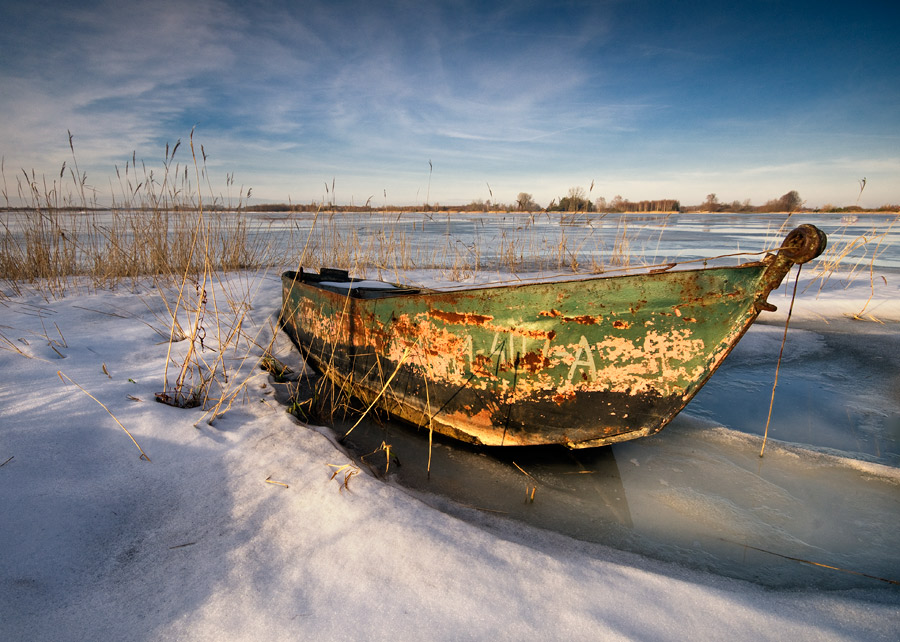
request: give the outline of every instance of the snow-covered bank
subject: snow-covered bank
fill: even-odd
[[[161,388],[167,347],[160,337],[162,305],[154,293],[136,294],[120,291],[70,295],[49,303],[37,295],[0,302],[0,333],[16,346],[0,350],[0,633],[8,640],[327,640],[357,637],[368,639],[690,639],[895,640],[900,614],[900,590],[896,585],[838,592],[770,590],[537,529],[487,513],[475,513],[464,520],[432,508],[411,493],[361,472],[344,482],[350,458],[334,445],[327,432],[299,425],[272,399],[265,375],[255,376],[231,411],[208,426],[199,410],[179,410],[152,401]],[[823,322],[860,309],[867,297],[868,282],[796,302],[794,313],[797,322]],[[260,281],[244,331],[259,328],[261,344],[280,301],[280,282],[275,274]],[[153,461],[144,461],[126,434],[97,402],[56,375],[61,371],[106,405]],[[886,324],[900,321],[896,283],[875,312]],[[777,321],[788,305],[773,295]]]

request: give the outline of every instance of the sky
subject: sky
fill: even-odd
[[[875,207],[900,201],[900,11],[893,2],[787,2],[499,1],[272,1],[256,0],[28,2],[0,0],[0,151],[6,195],[14,201],[22,171],[58,181],[63,162],[74,165],[68,139],[71,132],[78,169],[101,201],[119,190],[119,176],[132,158],[159,177],[168,147],[182,140],[175,162],[191,163],[189,139],[206,154],[205,191],[222,198],[251,190],[254,201],[307,203],[314,201],[378,205],[463,204],[479,199],[511,204],[524,191],[542,206],[580,186],[593,198],[673,199],[697,205],[713,192],[720,201],[760,204],[796,189],[809,208],[829,204]]]

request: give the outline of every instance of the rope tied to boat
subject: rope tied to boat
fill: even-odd
[[[784,331],[776,367],[774,379],[762,445],[759,457],[763,458],[774,404],[775,392],[777,386],[779,373],[794,303],[796,297],[802,264],[798,263],[794,286],[791,300],[785,323]]]

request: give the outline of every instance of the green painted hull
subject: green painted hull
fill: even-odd
[[[825,236],[813,226],[801,226],[786,239],[781,251],[757,263],[731,267],[653,273],[443,292],[355,281],[339,270],[317,274],[288,272],[283,275],[284,305],[281,322],[310,364],[337,385],[407,421],[465,441],[487,445],[565,444],[570,447],[597,446],[653,434],[662,429],[690,400],[715,371],[763,309],[773,309],[765,300],[794,264],[809,260],[824,250]]]

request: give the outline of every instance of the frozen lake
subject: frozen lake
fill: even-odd
[[[753,254],[778,246],[788,231],[803,222],[815,224],[829,235],[829,250],[817,263],[823,269],[839,258],[843,268],[863,274],[870,268],[900,272],[900,226],[897,213],[868,213],[850,217],[837,214],[654,214],[542,213],[524,214],[480,213],[306,213],[206,212],[204,220],[221,234],[238,233],[245,236],[248,248],[274,265],[296,266],[302,257],[307,266],[350,267],[368,265],[368,275],[393,278],[415,269],[440,269],[447,280],[510,278],[510,273],[544,276],[582,274],[643,265],[704,261],[713,264],[755,259]],[[148,212],[123,212],[56,213],[53,221],[68,234],[76,233],[79,248],[106,243],[111,235],[127,240]],[[26,242],[24,228],[34,226],[35,213],[5,212],[0,217],[10,241],[22,247]],[[191,230],[193,213],[166,213],[171,237]],[[45,229],[53,231],[46,215]]]
[[[874,256],[876,269],[900,270],[900,226],[897,213],[869,214],[848,217],[837,214],[662,214],[536,213],[532,214],[469,213],[317,214],[254,214],[259,233],[297,248],[307,244],[323,250],[351,239],[361,245],[357,257],[385,259],[385,271],[395,267],[386,260],[390,250],[416,268],[455,268],[459,271],[508,271],[511,264],[518,273],[548,275],[556,272],[571,275],[573,266],[581,273],[631,266],[714,259],[709,264],[734,262],[734,258],[715,259],[723,255],[760,252],[778,246],[788,231],[802,223],[813,223],[828,234],[830,249],[819,264],[841,257],[844,267],[868,268]]]

